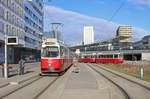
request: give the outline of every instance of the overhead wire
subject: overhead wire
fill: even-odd
[[[119,8],[115,10],[115,11],[112,15],[108,21],[112,21],[113,19],[117,14],[124,5],[125,4],[125,0],[123,0],[123,1],[119,7]]]

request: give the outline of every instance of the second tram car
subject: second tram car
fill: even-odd
[[[85,55],[87,54],[84,55],[84,54],[80,56],[80,57],[79,61],[82,62],[88,62],[95,63],[93,62],[100,63],[123,63],[124,60],[122,54],[118,53],[115,53],[111,54],[113,53],[107,54],[106,54],[102,53],[104,54],[100,53],[95,54],[97,53],[93,54],[89,54]]]
[[[60,42],[59,42],[55,39],[46,39],[45,41],[43,40],[41,52],[41,73],[44,74],[52,73],[56,73],[60,74],[61,73],[71,66],[73,62],[73,55],[69,49],[66,45]]]

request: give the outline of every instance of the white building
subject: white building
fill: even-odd
[[[94,42],[94,35],[93,26],[85,26],[84,29],[84,45],[89,44],[95,43]]]

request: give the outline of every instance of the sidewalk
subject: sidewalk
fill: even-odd
[[[38,75],[40,72],[40,62],[36,62],[34,63],[26,63],[25,66],[25,74],[23,75],[18,75],[18,70],[17,72],[19,65],[17,64],[12,64],[8,65],[13,67],[12,68],[10,71],[9,78],[7,79],[3,78],[0,76],[1,77],[0,80],[0,88],[4,87],[8,85],[12,82],[15,82],[17,84],[21,83],[25,81],[34,76]]]

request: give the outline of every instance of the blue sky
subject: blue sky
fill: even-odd
[[[138,40],[142,37],[146,35],[150,35],[150,12],[149,14],[150,8],[150,0],[52,0],[52,2],[46,2],[45,5],[45,10],[44,8],[45,13],[44,18],[45,18],[44,23],[45,25],[44,30],[47,31],[50,29],[48,27],[51,22],[61,22],[64,24],[63,31],[63,39],[70,45],[74,42],[81,42],[83,38],[83,27],[86,25],[90,25],[94,26],[95,36],[95,40],[100,40],[98,41],[109,39],[114,37],[115,35],[116,30],[119,25],[129,25],[133,26],[133,41]],[[115,16],[111,22],[109,20],[113,14],[119,7],[124,1],[124,4],[120,10]]]

